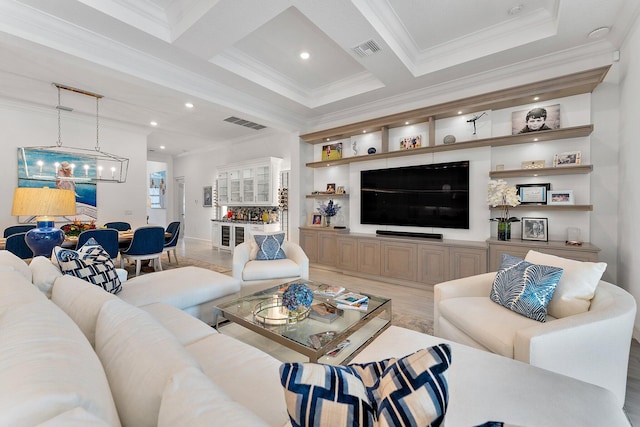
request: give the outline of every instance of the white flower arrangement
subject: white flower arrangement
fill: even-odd
[[[501,215],[497,218],[491,218],[491,221],[508,222],[520,222],[518,218],[509,216],[509,206],[514,207],[520,205],[520,198],[515,187],[513,186],[508,186],[507,182],[501,179],[489,181],[487,203],[493,207],[501,207]]]

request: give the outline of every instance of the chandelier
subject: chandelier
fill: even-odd
[[[58,90],[58,137],[55,146],[42,146],[20,147],[18,155],[20,164],[19,177],[23,179],[45,181],[55,181],[58,188],[64,188],[64,182],[78,183],[83,182],[101,182],[122,183],[126,182],[128,170],[129,159],[102,151],[100,145],[99,100],[104,97],[98,94],[56,83],[52,83]],[[61,135],[61,111],[74,111],[70,108],[61,105],[61,90],[73,92],[92,97],[96,99],[96,140],[94,149],[70,147],[63,147]]]

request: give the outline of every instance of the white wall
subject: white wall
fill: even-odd
[[[640,144],[638,144],[638,119],[640,115],[640,81],[638,77],[640,73],[640,56],[636,54],[640,49],[640,18],[638,18],[621,51],[620,104],[620,118],[619,175],[618,173],[620,198],[618,205],[620,214],[618,221],[603,225],[610,227],[617,227],[620,237],[620,243],[618,247],[618,284],[633,294],[637,302],[640,302],[640,227],[637,222],[640,217],[640,169],[637,162],[640,157]],[[633,336],[640,341],[640,314],[637,314]]]
[[[292,160],[299,157],[300,145],[297,134],[280,132],[270,130],[263,132],[257,132],[255,137],[242,142],[231,142],[228,147],[179,156],[174,159],[173,172],[175,177],[184,177],[186,205],[185,212],[186,222],[184,232],[185,237],[211,241],[211,219],[215,208],[208,208],[202,207],[202,190],[204,186],[211,186],[215,185],[218,168],[231,164],[267,157],[283,158],[281,170],[293,170],[290,178],[289,201],[291,208],[289,214],[290,222],[289,227],[291,240],[297,241],[298,231],[298,206],[300,202],[299,177],[299,164],[292,165]]]
[[[97,183],[97,196],[98,224],[111,221],[126,221],[131,223],[133,227],[146,225],[146,135],[140,130],[125,128],[101,121],[100,132],[100,147],[102,151],[130,158],[127,182],[122,184],[108,183]],[[0,229],[17,223],[17,218],[11,215],[11,202],[17,183],[17,148],[24,146],[54,146],[58,137],[57,113],[54,108],[47,109],[34,107],[0,98],[0,126],[3,136],[0,145],[0,167],[3,172],[3,179],[0,185],[0,198],[4,201],[0,209]],[[67,113],[62,122],[62,148],[66,146],[93,149],[96,143],[95,117],[84,117]]]

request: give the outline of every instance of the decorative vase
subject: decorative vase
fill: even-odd
[[[332,216],[326,215],[325,216],[325,227],[330,227],[331,217]]]
[[[511,222],[505,221],[498,221],[498,240],[505,241],[510,240],[511,228]]]

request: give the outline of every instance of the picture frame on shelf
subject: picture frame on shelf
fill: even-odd
[[[574,199],[574,195],[573,190],[554,190],[548,192],[547,197],[547,205],[575,205]]]
[[[522,221],[521,228],[522,232],[521,239],[524,241],[541,241],[548,242],[548,218],[523,217],[521,220]]]
[[[581,151],[572,151],[568,152],[559,153],[554,155],[553,166],[557,167],[576,166],[581,165]]]
[[[346,193],[345,190],[344,186],[338,186],[337,185],[335,194],[342,195]]]
[[[495,167],[495,171],[504,171],[505,169],[505,165],[503,164],[497,164]]]
[[[321,214],[317,213],[311,213],[309,217],[309,226],[314,227],[322,227],[323,219]]]
[[[212,207],[213,203],[213,197],[212,186],[204,186],[203,189],[203,207]]]
[[[328,194],[332,194],[336,193],[336,187],[335,183],[328,183],[326,189],[326,193]]]
[[[520,198],[520,203],[523,205],[543,205],[547,204],[548,197],[547,197],[551,187],[550,183],[538,183],[536,184],[517,184],[516,187],[518,194]]]
[[[536,107],[526,110],[521,110],[512,112],[512,135],[543,131],[560,129],[560,104]]]
[[[545,160],[533,160],[531,161],[525,161],[521,162],[521,169],[540,169],[545,167]]]
[[[406,150],[410,149],[419,148],[421,147],[421,139],[422,141],[421,135],[415,135],[417,136],[408,137],[404,137],[400,139],[400,149],[402,150]]]
[[[336,143],[332,144],[322,145],[322,161],[325,161],[342,159],[342,143]]]

